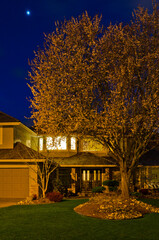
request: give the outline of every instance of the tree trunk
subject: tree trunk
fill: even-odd
[[[44,188],[42,192],[42,197],[45,198],[46,197]]]
[[[129,199],[130,195],[129,194],[129,178],[127,173],[125,169],[123,168],[120,170],[121,174],[121,189],[122,193],[121,194],[123,199]]]

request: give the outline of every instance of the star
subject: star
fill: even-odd
[[[26,16],[27,14],[28,16],[31,14],[30,10],[27,10],[26,12]]]

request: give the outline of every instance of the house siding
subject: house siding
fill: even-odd
[[[13,131],[13,127],[11,127],[3,126],[1,131],[2,135],[2,141],[1,139],[2,144],[0,144],[0,149],[12,149],[13,147],[13,133],[14,135]]]

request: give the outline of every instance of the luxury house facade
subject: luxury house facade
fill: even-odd
[[[52,160],[58,164],[58,168],[52,173],[49,184],[49,191],[53,190],[54,181],[60,181],[67,190],[73,193],[89,192],[94,187],[102,185],[103,181],[110,179],[116,180],[120,180],[120,174],[118,169],[110,155],[108,149],[104,149],[102,145],[87,137],[80,140],[77,140],[76,136],[48,136],[38,135],[16,119],[0,111],[0,198],[25,198],[34,194],[39,194],[39,190],[37,182],[38,178],[37,173],[37,163],[43,164],[42,163],[45,158]],[[137,170],[131,181],[132,181],[132,188],[150,188],[156,187],[159,183],[159,150],[153,150],[142,157]]]
[[[38,189],[36,171],[36,167],[35,160],[39,159],[39,154],[33,149],[36,149],[36,145],[37,139],[36,134],[16,119],[0,111],[0,198],[25,198],[34,194],[38,194]]]

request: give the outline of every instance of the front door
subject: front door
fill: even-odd
[[[101,173],[102,173],[101,169],[82,169],[82,189],[84,189],[88,191],[89,190],[90,190],[95,187],[103,185],[102,184],[102,178]]]

